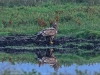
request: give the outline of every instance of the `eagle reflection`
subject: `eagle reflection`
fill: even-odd
[[[58,70],[59,66],[58,60],[57,59],[54,55],[53,53],[53,49],[49,49],[51,50],[47,50],[45,54],[41,53],[43,52],[41,51],[36,52],[38,64],[40,68],[41,65],[48,64],[54,68],[54,70]]]

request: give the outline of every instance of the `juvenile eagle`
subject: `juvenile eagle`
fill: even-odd
[[[57,33],[58,27],[58,23],[56,22],[54,22],[50,28],[47,28],[39,32],[38,33],[36,36],[35,40],[37,40],[42,37],[43,37],[47,39],[49,39],[51,45],[52,44],[54,43],[52,42],[54,38]]]

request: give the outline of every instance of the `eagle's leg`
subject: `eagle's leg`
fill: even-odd
[[[53,44],[53,41],[52,43],[54,36],[51,36],[50,39],[50,44]]]

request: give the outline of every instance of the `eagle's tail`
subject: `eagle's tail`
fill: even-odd
[[[34,40],[40,40],[42,36],[43,35],[39,33],[35,36]]]

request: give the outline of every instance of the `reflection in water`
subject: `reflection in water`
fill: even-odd
[[[42,59],[38,59],[38,61],[39,67],[43,65],[44,64],[48,64],[54,68],[54,70],[58,70],[58,66],[59,67],[57,59],[52,57],[43,57]]]
[[[79,65],[75,63],[74,63],[69,66],[69,64],[64,65],[64,64],[59,67],[57,58],[55,57],[52,51],[54,50],[51,49],[49,50],[45,53],[44,52],[43,56],[40,50],[37,54],[38,64],[30,63],[28,62],[24,63],[26,62],[22,62],[18,63],[18,61],[16,62],[13,61],[11,57],[6,57],[2,58],[2,62],[0,62],[0,75],[2,75],[7,71],[11,73],[9,74],[5,74],[7,75],[11,75],[12,73],[12,75],[16,74],[17,75],[22,75],[20,74],[27,75],[23,73],[26,73],[24,72],[28,73],[32,72],[33,73],[33,72],[38,73],[40,73],[40,75],[95,75],[94,73],[98,72],[99,74],[97,75],[100,75],[100,63],[96,63],[90,64],[92,63],[88,64]],[[31,74],[33,75],[37,75],[38,74]],[[19,57],[18,58],[19,60]]]
[[[49,49],[51,50],[47,50],[44,56],[42,55],[41,51],[39,51],[36,53],[37,57],[37,62],[38,60],[39,67],[44,64],[48,64],[54,68],[54,70],[56,70],[57,72],[59,65],[58,64],[58,60],[57,59],[54,55],[53,53],[53,49]]]
[[[79,65],[75,63],[70,66],[66,66],[62,65],[61,67],[58,67],[60,68],[56,71],[49,65],[47,64],[41,65],[39,68],[38,64],[30,63],[20,63],[22,62],[19,63],[15,62],[15,65],[13,65],[9,62],[2,62],[4,63],[0,62],[0,74],[4,74],[2,73],[6,70],[12,71],[10,72],[15,73],[15,72],[18,73],[23,74],[23,72],[27,72],[28,73],[33,71],[31,70],[35,70],[37,72],[42,74],[43,75],[48,75],[53,74],[51,73],[57,72],[57,75],[59,75],[59,73],[61,73],[65,75],[68,74],[73,75],[77,75],[78,70],[79,71],[83,72],[81,73],[87,72],[88,74],[89,75],[89,74],[94,75],[95,72],[99,72],[100,74],[100,63],[96,63],[88,65],[84,64],[85,65]]]

